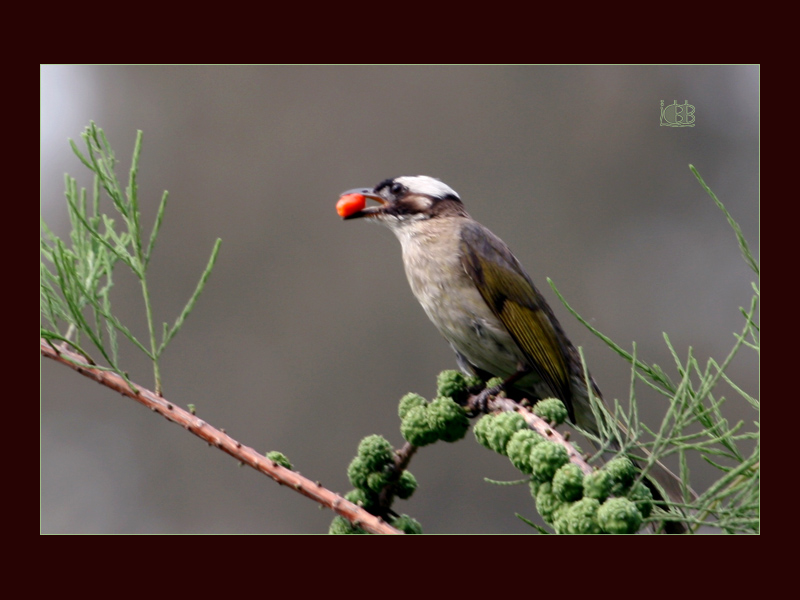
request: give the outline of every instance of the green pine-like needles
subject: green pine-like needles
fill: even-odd
[[[731,424],[721,410],[726,401],[724,383],[729,394],[736,398],[744,399],[757,413],[760,409],[760,400],[746,392],[732,380],[727,371],[734,357],[745,348],[760,356],[760,325],[756,322],[761,290],[756,280],[751,285],[753,291],[748,308],[739,307],[744,320],[741,332],[733,332],[734,340],[732,348],[721,362],[709,357],[703,365],[690,346],[685,357],[680,356],[665,332],[664,340],[674,361],[679,380],[675,381],[659,365],[647,363],[637,357],[636,344],[630,353],[595,328],[577,313],[548,279],[549,283],[564,305],[577,319],[631,365],[630,410],[625,412],[616,400],[609,409],[592,398],[592,405],[600,431],[600,438],[588,432],[582,432],[606,450],[610,440],[615,440],[624,451],[633,450],[633,444],[646,435],[653,439],[647,445],[650,456],[639,464],[645,472],[656,461],[675,453],[679,458],[681,479],[688,481],[687,455],[698,454],[723,475],[686,508],[694,514],[685,521],[695,531],[699,526],[711,524],[727,533],[757,533],[760,529],[760,422],[754,421],[749,429],[744,420]],[[659,429],[653,430],[638,421],[637,394],[634,386],[638,380],[668,399],[669,407]],[[734,232],[743,258],[758,279],[761,267],[749,247],[737,222],[704,181],[694,166],[689,165],[690,170],[724,215]]]
[[[163,193],[154,225],[146,244],[141,224],[137,184],[138,166],[142,143],[142,132],[138,131],[127,185],[124,190],[114,171],[117,161],[103,130],[92,121],[82,136],[86,146],[85,155],[71,139],[72,149],[80,160],[94,175],[91,203],[84,188],[78,189],[75,179],[65,174],[65,191],[72,230],[69,245],[57,236],[41,220],[40,309],[42,319],[41,336],[51,344],[58,342],[64,343],[94,363],[84,346],[86,338],[99,352],[109,367],[96,366],[118,373],[135,389],[118,363],[118,333],[122,335],[148,356],[153,364],[156,394],[161,394],[160,357],[191,311],[206,283],[216,260],[221,241],[217,239],[210,258],[193,294],[172,326],[164,322],[161,339],[157,338],[146,274],[167,204],[168,192]],[[113,283],[112,271],[120,262],[127,266],[140,282],[148,324],[149,342],[141,342],[112,312],[110,293]],[[101,198],[104,191],[121,219],[119,224],[101,209]]]

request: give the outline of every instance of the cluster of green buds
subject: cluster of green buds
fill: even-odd
[[[469,426],[469,421],[465,410],[459,404],[468,396],[468,390],[473,381],[457,371],[448,370],[440,373],[437,383],[437,396],[431,403],[418,394],[412,393],[407,394],[401,399],[398,412],[401,420],[401,433],[406,441],[416,446],[425,446],[440,440],[454,443],[465,436]]]
[[[292,466],[288,458],[282,453],[278,451],[271,451],[266,454],[266,458],[270,460],[287,469],[292,470]]]
[[[396,481],[390,482],[394,469],[394,451],[389,441],[379,435],[372,435],[363,439],[359,445],[357,456],[352,460],[348,468],[348,477],[355,489],[344,495],[347,500],[362,507],[373,514],[379,507],[379,500],[381,492],[388,487],[393,495],[403,499],[410,498],[417,486],[417,481],[409,471],[404,470]],[[355,527],[346,519],[338,515],[333,520],[329,529],[330,534],[342,534],[365,533],[363,529]],[[419,523],[405,514],[390,520],[390,525],[406,533],[422,533]]]
[[[587,534],[592,533],[635,533],[652,510],[653,500],[650,490],[640,482],[635,482],[637,472],[632,462],[624,457],[613,459],[601,469],[586,475],[579,466],[570,462],[568,450],[562,445],[546,439],[528,427],[523,417],[519,413],[505,412],[495,415],[484,416],[474,427],[475,436],[482,445],[508,457],[517,470],[531,476],[530,488],[538,510],[544,521],[553,526],[557,533]],[[555,426],[566,418],[567,410],[559,399],[547,399],[535,404],[533,412]]]

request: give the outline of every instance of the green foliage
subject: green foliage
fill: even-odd
[[[465,436],[469,426],[469,422],[465,410],[449,397],[437,397],[427,406],[428,419],[433,429],[437,432],[437,436],[440,440],[451,443],[460,440]]]
[[[389,482],[389,474],[385,472],[371,472],[367,477],[367,487],[371,490],[377,493],[381,491]]]
[[[358,449],[358,455],[364,463],[364,467],[370,471],[377,471],[382,469],[387,465],[391,463],[394,455],[394,451],[391,445],[383,436],[377,435],[372,435],[363,439],[360,443]]]
[[[541,486],[545,483],[539,481],[532,477],[529,482],[530,492],[531,492],[531,496],[535,499]]]
[[[390,521],[390,524],[399,530],[407,534],[422,534],[422,528],[420,523],[407,515],[404,514],[398,517],[397,517]]]
[[[560,498],[553,493],[551,482],[543,482],[538,487],[535,498],[536,502],[536,508],[543,520],[549,524],[553,523],[555,512],[565,504]]]
[[[494,415],[485,415],[478,420],[473,427],[473,433],[478,443],[487,448],[490,449],[488,438],[489,432]]]
[[[585,476],[583,483],[583,493],[584,497],[593,498],[603,502],[611,493],[612,488],[614,484],[614,479],[608,471],[601,469]]]
[[[377,495],[368,490],[360,489],[354,489],[344,495],[345,499],[357,505],[367,509],[373,507],[377,499]]]
[[[399,404],[398,413],[401,420],[405,418],[407,414],[412,408],[421,407],[425,407],[427,404],[427,400],[419,394],[413,393],[407,393],[401,400]]]
[[[568,412],[566,407],[560,399],[554,398],[548,398],[537,402],[531,411],[536,415],[555,426],[559,425],[565,422],[568,417]]]
[[[546,441],[535,446],[533,454],[538,454],[536,464],[541,460],[547,466],[540,468],[541,476],[530,478],[531,494],[535,500],[537,510],[544,521],[552,526],[558,534],[622,533],[635,533],[653,508],[653,499],[648,489],[642,483],[636,483],[630,493],[630,498],[607,498],[612,487],[621,488],[628,477],[628,472],[621,460],[610,469],[604,469],[585,476],[579,466],[564,461],[551,478],[546,477],[554,463],[563,461],[566,455],[555,449],[563,446]]]
[[[394,496],[404,500],[410,498],[417,488],[417,479],[405,468],[408,459],[397,458],[399,462],[395,466],[395,453],[387,440],[378,434],[363,439],[359,446],[357,455],[348,466],[348,476],[355,489],[346,496],[371,512],[385,517]],[[469,426],[469,422],[465,410],[448,395],[441,395],[429,403],[420,394],[408,393],[400,400],[398,411],[401,421],[400,431],[405,440],[415,447],[425,446],[439,440],[453,442],[464,437]],[[463,395],[467,393],[468,379],[454,371],[445,371],[438,376],[437,384],[440,393]],[[421,526],[414,520],[404,515],[391,522],[395,527],[407,533],[421,533]],[[401,457],[409,449],[405,448],[397,456]],[[332,523],[331,532],[340,525]]]
[[[401,423],[401,433],[404,439],[414,446],[422,447],[435,442],[438,438],[438,434],[435,428],[432,427],[428,419],[427,406],[418,406],[409,410],[406,414]]]
[[[646,447],[650,454],[639,462],[643,473],[633,476],[639,481],[655,463],[671,455],[678,455],[681,478],[687,485],[686,498],[691,498],[688,490],[689,472],[687,457],[691,454],[699,455],[721,472],[720,478],[687,507],[679,504],[669,516],[669,521],[685,521],[693,531],[701,525],[714,526],[727,533],[754,533],[760,530],[760,432],[756,414],[749,432],[744,421],[730,423],[721,410],[729,400],[720,389],[726,386],[730,395],[749,404],[756,413],[761,403],[735,383],[726,372],[735,356],[745,349],[760,354],[760,329],[756,322],[760,292],[757,282],[752,284],[753,293],[748,307],[739,309],[745,320],[742,329],[736,334],[732,348],[721,362],[709,357],[702,365],[691,348],[682,358],[665,333],[664,339],[672,356],[678,377],[674,381],[661,366],[644,362],[637,357],[635,343],[630,353],[593,327],[572,308],[549,281],[566,308],[591,331],[631,365],[630,401],[627,412],[616,401],[611,408],[591,397],[591,402],[600,433],[581,431],[605,450],[620,447],[620,454],[637,455],[636,447]],[[615,484],[606,469],[586,477],[584,484],[584,496],[602,500],[610,494],[625,494],[636,502],[641,514],[656,522],[666,520],[662,509],[653,510],[652,501],[635,482],[629,492],[624,491],[630,483],[630,475]],[[638,420],[636,385],[641,382],[667,400],[667,411],[659,428],[650,429]],[[760,269],[737,223],[701,178],[694,167],[690,166],[697,179],[723,213],[734,231],[741,252],[747,264],[758,278]],[[617,521],[607,516],[608,523]]]
[[[688,166],[706,192],[725,215],[729,224],[734,231],[743,257],[747,264],[754,272],[758,277],[760,274],[760,268],[752,253],[740,227],[714,193],[704,181],[697,170],[692,164]]]
[[[388,483],[389,472],[393,462],[394,452],[390,443],[380,435],[372,435],[363,439],[359,445],[357,456],[353,458],[348,468],[348,477],[352,485],[368,494],[372,492],[378,492]]]
[[[415,477],[411,472],[406,470],[407,471],[403,471],[395,487],[395,494],[401,499],[407,499],[412,496],[417,487],[417,481]]]
[[[534,477],[531,482],[531,491],[536,500],[537,509],[544,520],[552,525],[559,534],[615,533],[633,533],[637,531],[645,518],[649,517],[653,508],[653,498],[649,489],[641,481],[632,484],[635,470],[630,460],[623,456],[611,461],[601,469],[586,476],[577,465],[567,462],[556,471],[551,481]],[[613,491],[618,494],[627,493],[628,497],[609,497]],[[539,446],[546,448],[550,441]]]
[[[566,502],[573,502],[580,499],[583,493],[583,484],[584,474],[578,465],[571,463],[566,463],[557,470],[552,481],[552,489],[554,494],[562,500]]]
[[[494,377],[489,379],[486,383],[485,388],[490,389],[494,387],[501,386],[504,382],[503,378],[501,377]]]
[[[401,433],[406,441],[416,446],[425,446],[440,440],[448,442],[455,442],[464,437],[469,426],[469,422],[465,410],[449,397],[439,397],[429,404],[422,397],[415,394],[408,394],[402,398],[398,412],[401,418]]]
[[[623,495],[627,493],[634,481],[636,474],[636,470],[631,460],[623,456],[621,456],[609,461],[602,469],[608,471],[614,483],[611,492],[614,495]]]
[[[404,470],[398,472],[395,463],[395,453],[390,443],[381,435],[372,435],[364,438],[359,444],[357,456],[353,458],[348,468],[348,477],[352,485],[356,488],[345,495],[346,499],[362,507],[371,513],[385,517],[394,495],[404,500],[410,498],[417,486],[417,481],[411,472]],[[329,533],[353,533],[356,531],[343,530],[341,525],[334,518]],[[413,529],[414,520],[407,517],[399,522],[405,527]]]
[[[635,503],[637,508],[644,518],[648,518],[652,512],[653,508],[653,495],[649,488],[642,482],[636,482],[627,495],[628,499]]]
[[[363,490],[370,490],[368,483],[368,477],[372,473],[361,456],[355,456],[348,467],[348,471],[347,472],[349,481],[355,488]]]
[[[453,370],[447,370],[440,372],[437,378],[437,396],[442,397],[449,397],[459,403],[463,403],[469,392],[470,382],[464,374],[459,371]]]
[[[603,503],[599,508],[597,512],[597,519],[601,529],[605,532],[615,534],[629,534],[637,532],[642,522],[642,516],[633,502],[626,498],[610,498]]]
[[[533,474],[533,469],[530,460],[532,450],[534,446],[544,441],[544,438],[534,431],[529,429],[520,429],[514,433],[506,446],[507,456],[515,467],[523,473],[528,474]]]
[[[292,466],[290,462],[286,456],[282,453],[278,451],[271,451],[266,454],[266,458],[275,462],[283,467],[291,470]]]
[[[475,426],[474,430],[474,434],[479,443],[492,450],[501,454],[507,455],[506,447],[515,432],[527,427],[523,417],[517,413],[511,412],[505,412],[495,415],[486,415],[481,418]]]
[[[334,535],[361,534],[367,534],[366,531],[359,527],[355,527],[346,518],[336,515],[330,524],[328,533]]]
[[[221,241],[217,239],[208,263],[193,294],[172,326],[164,322],[160,340],[156,335],[146,274],[165,211],[168,195],[164,192],[150,236],[146,239],[141,223],[137,181],[139,160],[142,144],[142,132],[138,131],[127,185],[123,188],[115,173],[116,159],[103,131],[92,122],[82,136],[86,146],[86,155],[70,140],[72,148],[79,159],[94,175],[91,201],[85,188],[78,189],[76,180],[67,175],[65,179],[67,207],[72,229],[69,245],[59,238],[41,220],[40,255],[40,315],[46,324],[41,327],[40,336],[51,343],[60,341],[93,362],[84,346],[84,337],[98,350],[109,366],[105,367],[119,374],[133,387],[119,363],[118,334],[126,338],[148,357],[153,364],[156,393],[161,394],[160,358],[167,345],[178,332],[205,285],[216,260]],[[148,324],[149,342],[141,342],[112,312],[111,294],[114,270],[119,262],[127,267],[140,282]],[[118,217],[118,222],[100,207],[103,195],[110,201]]]
[[[536,445],[531,451],[530,463],[533,469],[533,476],[540,481],[548,481],[552,480],[555,474],[561,467],[569,462],[569,457],[566,448],[560,444],[546,440],[541,443]]]
[[[570,505],[565,514],[564,521],[560,523],[561,527],[556,527],[557,533],[580,534],[594,534],[602,532],[598,523],[597,514],[600,507],[600,502],[594,498],[583,498]]]

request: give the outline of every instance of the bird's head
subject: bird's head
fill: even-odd
[[[354,205],[352,209],[339,210],[344,219],[367,218],[374,219],[391,227],[397,227],[410,222],[452,216],[468,216],[458,195],[454,190],[439,180],[428,176],[402,176],[392,179],[386,179],[373,188],[354,189],[343,193],[342,198],[362,196],[377,202],[377,206],[361,207]]]

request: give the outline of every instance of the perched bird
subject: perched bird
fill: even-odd
[[[582,428],[595,434],[599,432],[590,404],[586,381],[579,355],[560,325],[552,310],[527,273],[503,241],[470,217],[456,192],[438,179],[426,176],[405,176],[384,180],[372,189],[356,189],[344,193],[337,209],[345,219],[367,218],[382,223],[393,231],[401,243],[405,271],[413,293],[430,319],[455,351],[459,365],[465,372],[487,378],[497,375],[506,381],[504,388],[509,395],[517,394],[533,400],[556,396],[565,403],[571,420]],[[648,473],[664,490],[671,501],[683,502],[680,480],[662,464],[656,462]],[[599,389],[590,375],[594,395],[601,398]],[[377,206],[365,206],[365,198],[377,201]]]

